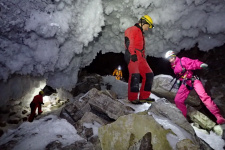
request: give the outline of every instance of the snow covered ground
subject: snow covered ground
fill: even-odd
[[[82,139],[77,133],[76,129],[69,123],[64,119],[61,119],[54,115],[50,115],[45,117],[38,120],[34,120],[32,123],[28,122],[25,122],[20,125],[17,129],[12,130],[8,130],[8,132],[1,137],[0,141],[0,145],[1,145],[11,140],[15,140],[19,142],[16,145],[13,149],[16,150],[40,150],[45,149],[46,145],[50,143],[52,141],[56,141],[56,140],[60,141],[63,145],[64,146],[71,144],[77,140],[81,140]]]
[[[69,145],[74,142],[82,139],[77,133],[76,129],[69,123],[64,119],[59,118],[54,115],[49,115],[45,117],[38,120],[34,120],[31,124],[30,122],[25,122],[20,125],[17,129],[10,130],[6,133],[0,138],[0,145],[13,140],[19,141],[13,149],[16,150],[41,150],[45,148],[50,142],[58,140],[63,144],[63,146]],[[198,137],[202,139],[207,143],[215,150],[223,150],[223,146],[225,145],[224,140],[213,132],[207,133],[195,127],[193,127]],[[187,136],[180,132],[180,128],[179,128],[169,121],[164,118],[159,118],[156,116],[154,116],[157,122],[161,124],[166,129],[170,128],[172,131],[178,135],[179,140]],[[128,104],[128,105],[135,109],[136,112],[140,112],[146,110],[151,106],[146,103],[142,105],[138,105]],[[89,128],[92,127],[95,134],[97,135],[98,133],[99,124],[86,124]],[[172,146],[175,138],[168,134],[168,138]],[[157,96],[152,95],[153,98]]]

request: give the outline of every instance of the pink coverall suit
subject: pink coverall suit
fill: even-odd
[[[210,96],[206,93],[204,88],[200,80],[194,76],[192,70],[201,69],[200,66],[203,62],[200,61],[196,59],[197,60],[188,59],[190,58],[184,57],[180,58],[176,57],[175,61],[172,63],[171,64],[173,70],[176,75],[181,76],[179,79],[182,83],[175,97],[175,102],[176,106],[180,109],[184,116],[186,117],[187,113],[187,109],[184,103],[188,96],[190,92],[190,89],[187,88],[187,85],[194,88],[196,92],[199,96],[201,100],[205,105],[210,112],[217,118],[217,123],[220,124],[224,123],[224,119],[220,114],[219,110],[217,106],[212,100]],[[185,68],[185,71],[182,72],[182,68]]]

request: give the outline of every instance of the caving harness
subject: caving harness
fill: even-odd
[[[177,79],[178,81],[181,77],[183,79],[181,83],[181,84],[180,85],[179,83],[179,88],[183,83],[187,88],[188,90],[192,90],[193,88],[193,84],[195,80],[200,80],[200,78],[196,75],[192,75],[192,76],[191,78],[187,78],[187,73],[185,73],[189,70],[186,70],[183,66],[181,62],[181,58],[180,60],[180,64],[182,68],[182,72],[170,81],[170,83],[175,79],[176,79],[174,83],[170,89],[169,91],[170,91],[175,87],[173,86],[177,83]],[[192,86],[188,85],[187,82],[189,80],[191,80]]]

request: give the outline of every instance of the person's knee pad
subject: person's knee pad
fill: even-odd
[[[133,92],[139,92],[139,88],[140,74],[139,73],[135,73],[131,75],[130,91]]]
[[[144,91],[151,91],[152,86],[153,82],[154,75],[152,71],[151,73],[146,73],[146,80],[145,84]]]

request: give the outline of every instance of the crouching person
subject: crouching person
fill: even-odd
[[[30,121],[31,123],[36,115],[36,110],[38,107],[38,115],[39,115],[43,112],[41,107],[42,105],[43,103],[44,105],[43,100],[44,93],[45,92],[41,91],[40,90],[39,95],[37,95],[34,97],[32,102],[30,103],[31,113],[28,119],[29,123]]]
[[[165,57],[170,61],[172,69],[173,69],[175,74],[178,76],[180,83],[182,83],[179,88],[174,100],[176,105],[181,111],[186,118],[187,113],[187,109],[185,103],[184,103],[187,98],[189,94],[191,89],[195,89],[196,93],[197,93],[201,100],[210,112],[215,116],[217,120],[217,124],[225,124],[225,120],[221,115],[219,110],[217,106],[208,95],[205,90],[202,83],[197,76],[193,75],[193,70],[208,68],[208,65],[198,60],[193,60],[186,57],[178,58],[172,50],[170,50],[166,53]]]

